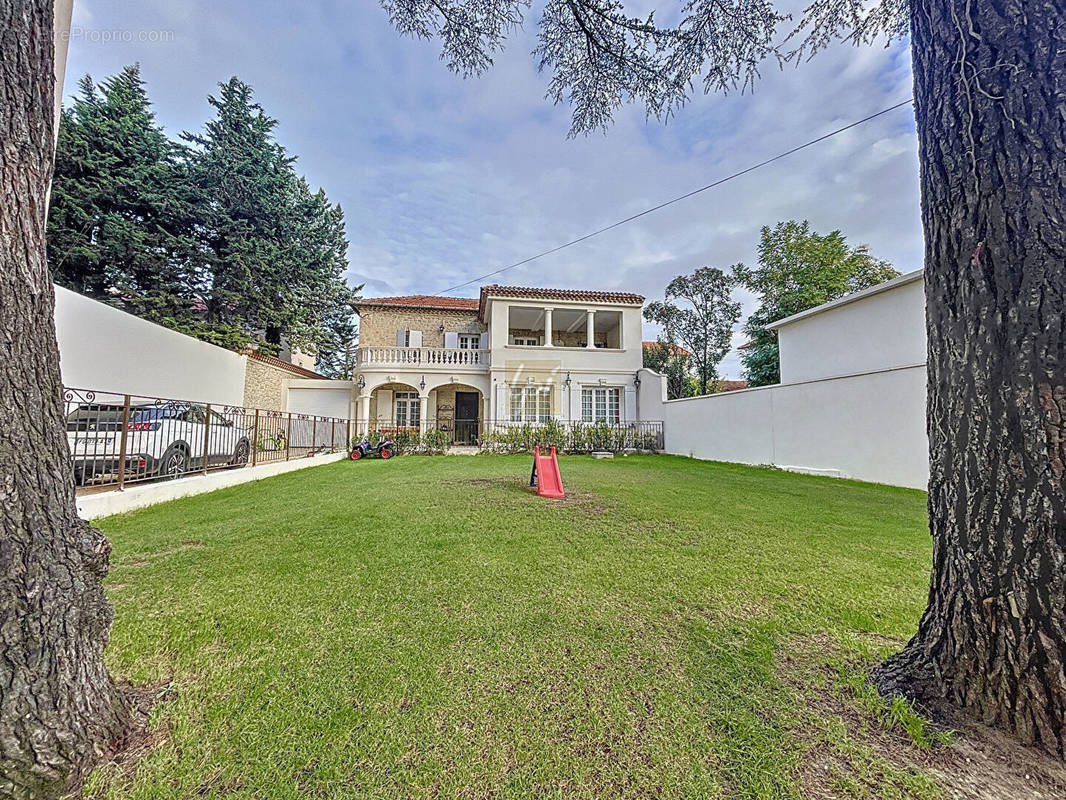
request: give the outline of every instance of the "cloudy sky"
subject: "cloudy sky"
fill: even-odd
[[[247,0],[75,0],[66,84],[68,95],[82,74],[100,79],[138,61],[159,121],[172,133],[200,129],[210,112],[204,98],[233,74],[250,83],[267,112],[279,119],[278,138],[298,159],[297,168],[346,210],[351,283],[366,283],[366,296],[440,292],[705,184],[910,97],[911,75],[906,46],[856,48],[842,45],[795,69],[767,65],[754,94],[697,96],[668,125],[646,120],[639,107],[625,110],[608,133],[568,140],[569,109],[544,100],[547,77],[537,73],[532,56],[537,15],[533,10],[489,74],[466,81],[446,71],[436,43],[400,38],[374,0],[310,0],[304,3],[266,3]],[[706,264],[725,268],[739,261],[754,262],[759,228],[788,218],[807,219],[821,233],[837,228],[905,272],[921,266],[916,142],[912,112],[906,107],[788,158],[590,241],[500,275],[496,282],[527,285],[622,289],[660,298],[668,280]],[[629,7],[674,9],[677,0],[644,0]],[[726,377],[741,377],[734,352],[722,364]],[[476,296],[476,283],[452,294]],[[749,312],[755,298],[737,292]]]

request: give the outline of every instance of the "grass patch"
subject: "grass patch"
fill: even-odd
[[[166,735],[132,768],[97,771],[85,794],[113,798],[263,797],[674,798],[797,798],[807,791],[811,752],[832,752],[839,796],[937,797],[936,784],[919,772],[900,769],[854,737],[850,714],[878,726],[887,718],[923,743],[931,736],[911,709],[878,706],[861,686],[861,662],[911,635],[923,607],[931,555],[923,494],[913,491],[670,457],[562,458],[568,500],[549,502],[528,492],[528,457],[493,456],[335,463],[103,520],[114,547],[108,586],[117,614],[107,657],[116,676],[161,689],[152,720]],[[781,657],[803,641],[820,643],[795,664]],[[814,704],[823,688],[847,708]],[[822,688],[792,679],[807,669]]]

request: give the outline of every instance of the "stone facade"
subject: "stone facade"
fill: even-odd
[[[289,372],[252,358],[246,358],[246,369],[244,399],[245,407],[251,409],[256,408],[264,410],[285,411],[287,407],[288,382],[296,376]]]
[[[444,332],[454,332],[479,335],[487,329],[479,320],[475,310],[447,310],[408,308],[364,307],[359,310],[359,345],[365,347],[396,347],[397,330],[421,330],[423,334],[422,347],[444,348]],[[440,330],[442,323],[445,331]]]

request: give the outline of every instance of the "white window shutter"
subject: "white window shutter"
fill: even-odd
[[[379,389],[377,392],[377,416],[383,425],[391,427],[394,423],[394,413],[393,394],[392,390]]]
[[[422,331],[418,330],[411,330],[409,333],[409,346],[412,348],[422,348]]]
[[[458,348],[458,332],[444,332],[444,347],[454,349]]]
[[[396,347],[407,347],[407,333],[409,332],[405,329],[401,329],[397,331],[396,340]]]
[[[489,349],[489,336],[488,332],[482,332],[479,337],[479,347],[481,350],[485,350]]]

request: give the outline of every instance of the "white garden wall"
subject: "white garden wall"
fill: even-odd
[[[773,466],[791,470],[924,489],[928,478],[928,450],[925,426],[925,365],[838,378],[790,384],[663,402],[651,398],[651,386],[659,384],[651,373],[642,380],[642,414],[646,419],[663,419],[666,452],[703,459]]]
[[[753,464],[924,489],[929,475],[926,427],[926,347],[923,285],[919,271],[775,323],[779,335],[782,381],[780,385],[666,402],[664,379],[648,370],[641,370],[640,418],[663,420],[666,452],[704,459]]]
[[[67,386],[122,394],[126,393],[238,406],[244,405],[245,357],[154,324],[56,285],[55,319],[63,384]]]
[[[344,419],[353,418],[353,392],[355,385],[353,381],[327,381],[313,380],[290,380],[288,388],[288,410],[293,413],[307,414]]]

